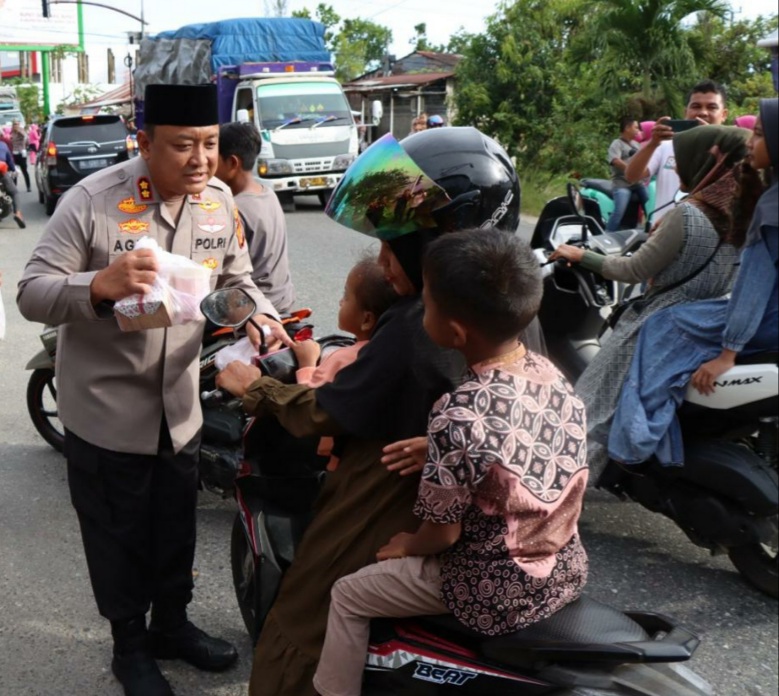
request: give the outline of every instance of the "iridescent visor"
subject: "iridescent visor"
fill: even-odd
[[[391,134],[386,134],[367,149],[349,168],[332,195],[325,211],[333,220],[345,226],[385,241],[391,240],[420,229],[433,228],[438,226],[432,213],[450,202],[446,192],[423,172]]]

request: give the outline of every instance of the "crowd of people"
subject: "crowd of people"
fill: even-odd
[[[441,116],[419,114],[407,139],[382,143],[391,156],[345,172],[336,192],[341,204],[328,212],[335,221],[381,242],[377,256],[359,261],[346,278],[338,325],[358,340],[321,363],[316,344],[291,342],[278,320],[294,303],[283,215],[275,195],[253,179],[252,169],[262,142],[253,124],[219,124],[215,86],[147,85],[144,128],[137,133],[140,156],[85,178],[61,199],[18,283],[18,306],[28,320],[60,326],[58,357],[58,412],[64,425],[68,479],[98,611],[110,622],[113,641],[112,671],[128,696],[169,696],[174,692],[156,661],[180,658],[203,670],[226,670],[238,659],[235,647],[193,625],[186,610],[192,599],[200,414],[197,371],[203,323],[124,333],[113,319],[113,302],[150,289],[159,268],[151,251],[117,248],[130,209],[163,248],[214,268],[212,287],[242,287],[258,305],[255,321],[276,345],[287,344],[300,363],[297,384],[282,384],[239,362],[230,363],[216,380],[256,418],[275,418],[294,436],[317,436],[331,463],[311,522],[281,585],[256,647],[249,690],[251,696],[359,696],[370,618],[452,613],[466,628],[486,636],[504,635],[541,621],[579,597],[587,579],[587,556],[577,528],[587,485],[609,457],[629,465],[653,455],[670,464],[679,462],[679,437],[672,419],[680,388],[691,380],[704,393],[739,354],[777,345],[777,160],[778,100],[762,100],[754,131],[720,125],[727,115],[724,92],[714,83],[701,82],[689,94],[686,116],[706,126],[676,133],[660,118],[643,148],[635,140],[640,124],[625,118],[609,153],[621,207],[647,176],[657,176],[659,226],[632,257],[610,258],[564,244],[553,256],[581,264],[608,278],[647,284],[642,311],[627,312],[574,388],[546,356],[536,316],[542,293],[540,269],[530,249],[513,234],[519,222],[519,180],[503,147],[474,128],[444,128]],[[393,211],[376,213],[391,197],[367,201],[361,182],[367,174],[381,174],[387,162],[415,175],[417,185],[436,192],[424,217],[410,208],[401,230],[393,226]],[[249,323],[246,331],[257,346],[261,329]],[[15,160],[22,136],[12,134],[10,152]],[[683,204],[672,206],[677,188],[688,194]],[[527,426],[540,416],[545,427]]]

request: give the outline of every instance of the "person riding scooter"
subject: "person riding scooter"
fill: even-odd
[[[400,478],[379,464],[384,444],[425,434],[431,405],[446,391],[451,391],[465,373],[463,358],[432,343],[422,328],[422,256],[429,242],[448,231],[488,224],[513,233],[519,222],[520,182],[503,148],[473,128],[429,129],[398,142],[387,134],[358,158],[335,190],[325,212],[337,222],[381,241],[379,260],[388,279],[402,299],[384,313],[372,337],[355,362],[338,372],[333,382],[314,390],[303,385],[282,385],[247,366],[232,364],[218,378],[218,385],[243,399],[245,409],[254,415],[274,415],[292,435],[335,436],[339,467],[328,475],[316,504],[316,515],[306,531],[264,625],[257,647],[250,686],[251,696],[312,696],[312,679],[322,645],[333,582],[374,561],[378,549],[397,532],[412,532],[418,523],[412,515],[418,481],[410,477]],[[400,219],[395,210],[410,186],[420,204],[407,207]]]

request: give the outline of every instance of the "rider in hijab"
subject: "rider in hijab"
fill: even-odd
[[[624,385],[609,437],[608,450],[612,458],[627,465],[647,461],[653,454],[663,465],[681,465],[684,461],[683,443],[675,409],[681,404],[689,382],[703,394],[712,394],[718,377],[735,365],[737,356],[775,350],[779,341],[779,300],[777,282],[777,264],[779,260],[779,188],[776,177],[776,169],[779,162],[779,101],[775,98],[760,100],[760,115],[749,143],[749,162],[752,168],[770,171],[771,185],[760,198],[747,232],[739,270],[730,299],[717,299],[674,307],[655,314],[642,329],[628,376]]]

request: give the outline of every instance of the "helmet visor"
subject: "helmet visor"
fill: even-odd
[[[384,241],[388,241],[419,230],[438,227],[433,213],[451,202],[446,192],[424,173],[392,135],[388,133],[369,147],[347,170],[331,197],[325,211],[330,218],[342,225]]]

